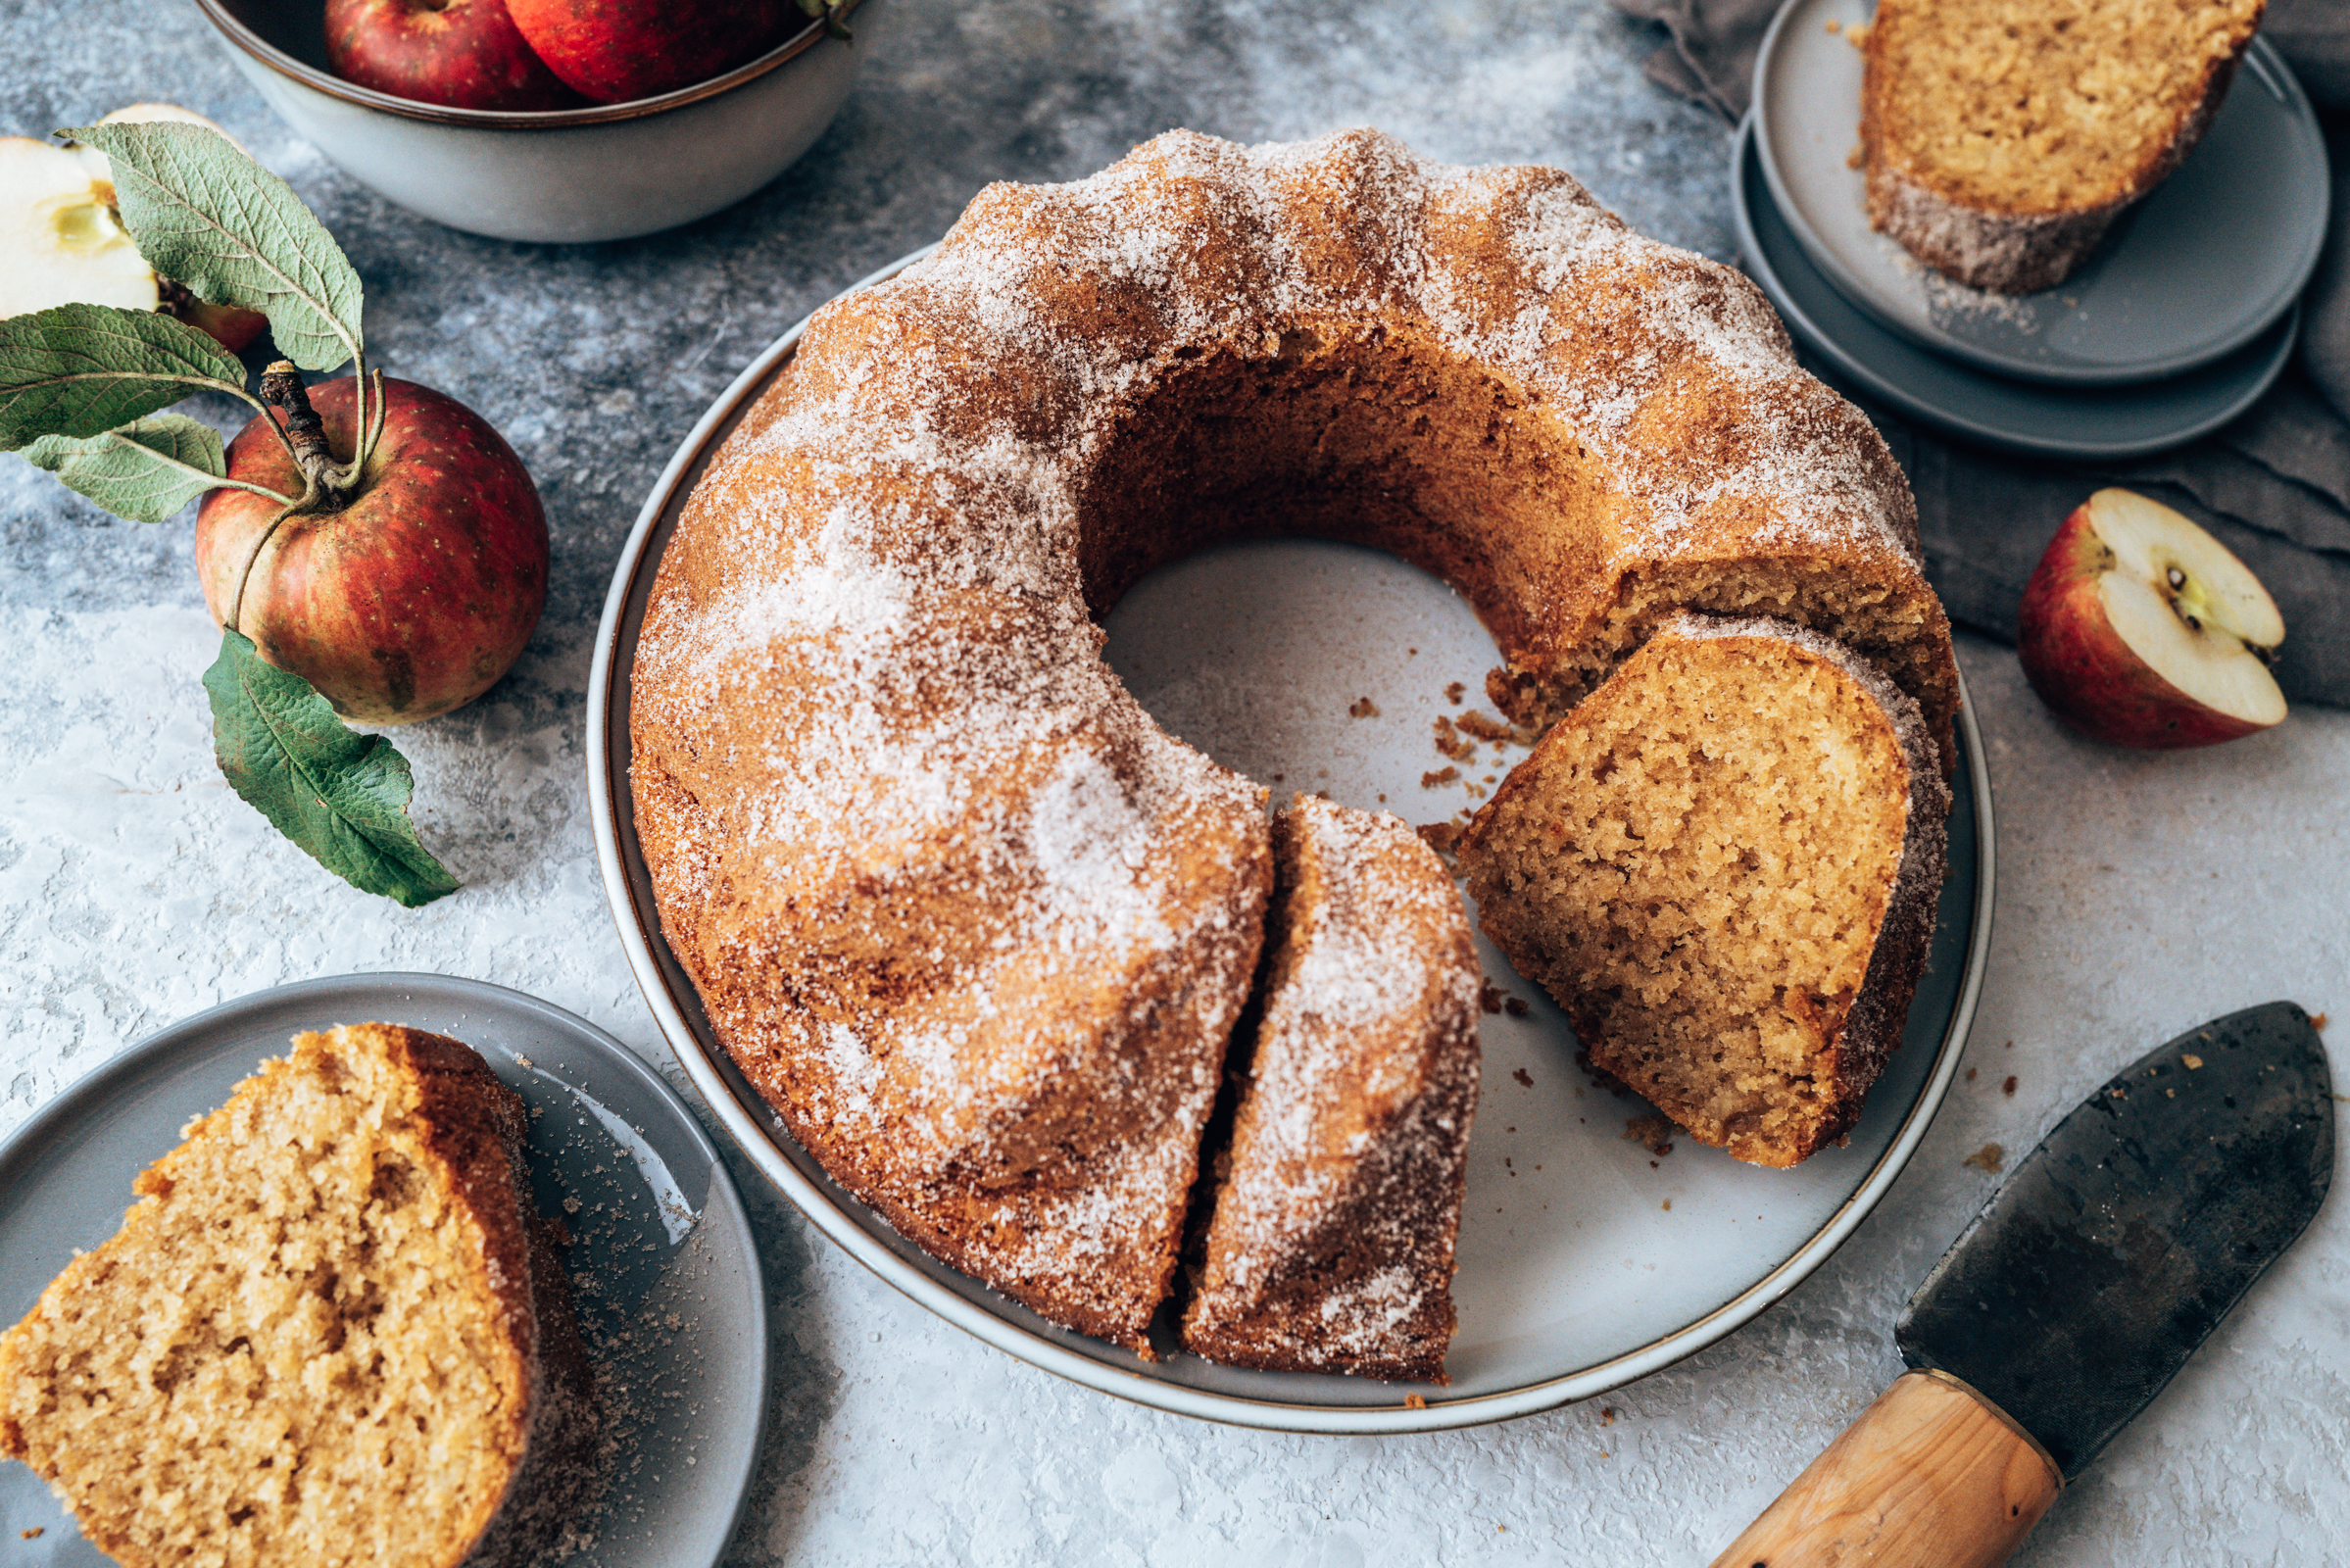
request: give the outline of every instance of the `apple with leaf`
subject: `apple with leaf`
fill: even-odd
[[[210,305],[260,312],[281,356],[250,388],[245,366],[203,331],[153,311],[75,301],[0,320],[0,441],[120,517],[159,524],[201,495],[197,554],[208,605],[223,626],[220,655],[207,674],[219,762],[238,794],[327,867],[364,889],[418,906],[459,885],[422,845],[409,816],[410,765],[383,736],[355,734],[342,719],[388,725],[429,717],[479,695],[519,656],[543,609],[549,564],[545,514],[523,465],[490,425],[450,398],[367,368],[359,278],[340,249],[290,189],[216,131],[187,123],[121,123],[63,133],[110,160],[121,220],[147,264]],[[226,449],[213,428],[165,408],[199,390],[247,402],[257,416]],[[301,375],[348,365],[355,373],[312,392]]]

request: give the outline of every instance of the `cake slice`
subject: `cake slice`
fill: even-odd
[[[1865,41],[1862,138],[1869,220],[1926,264],[1971,287],[2017,294],[2051,287],[2084,262],[2121,212],[2152,190],[2192,149],[2214,117],[2261,17],[2264,0],[1881,0]]]
[[[1277,887],[1261,1022],[1226,1151],[1218,1159],[1202,1265],[1182,1326],[1186,1348],[1210,1359],[1242,1366],[1444,1382],[1443,1360],[1456,1322],[1449,1291],[1480,1070],[1476,1026],[1480,973],[1460,897],[1438,858],[1398,819],[1301,795],[1274,818]]]
[[[1473,819],[1458,848],[1484,929],[1520,971],[1542,984],[1565,1009],[1591,1063],[1643,1095],[1696,1140],[1757,1164],[1790,1167],[1848,1130],[1899,1036],[1930,942],[1943,870],[1949,792],[1916,706],[1849,649],[1782,621],[1683,618],[1668,624],[1549,733]]]
[[[94,1251],[77,1255],[0,1344],[0,1451],[30,1464],[73,1510],[88,1540],[125,1565],[210,1563],[251,1568],[447,1568],[519,1564],[580,1527],[599,1485],[598,1426],[587,1365],[549,1226],[536,1218],[522,1162],[526,1107],[465,1045],[406,1028],[371,1023],[296,1037],[289,1058],[269,1060],[140,1177],[122,1230]]]

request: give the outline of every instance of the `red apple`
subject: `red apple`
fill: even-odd
[[[567,85],[600,102],[623,102],[672,91],[720,74],[768,51],[809,21],[792,0],[507,0],[514,23],[533,49]]]
[[[510,16],[506,0],[325,0],[325,24],[328,60],[334,73],[360,85],[412,101],[467,109],[519,112],[561,109],[581,102],[531,49]]]
[[[2092,738],[2135,748],[2184,748],[2224,742],[2273,726],[2284,718],[2287,706],[2267,664],[2285,629],[2274,603],[2253,573],[2210,534],[2174,510],[2130,491],[2109,488],[2096,493],[2067,517],[2027,585],[2021,609],[2019,653],[2031,685],[2061,717]]]
[[[509,668],[529,639],[544,604],[549,568],[549,535],[538,495],[518,457],[486,421],[445,394],[389,378],[383,434],[365,472],[339,511],[291,515],[270,535],[278,504],[244,489],[216,488],[201,505],[195,535],[196,565],[213,617],[224,623],[251,560],[237,625],[269,662],[302,675],[346,718],[368,724],[400,724],[434,716],[479,696]],[[302,494],[303,478],[279,441],[257,418],[228,447],[228,475],[289,495]],[[356,380],[344,378],[311,389],[333,455],[347,463],[355,445]]]

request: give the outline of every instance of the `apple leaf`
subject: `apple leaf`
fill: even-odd
[[[211,304],[241,306],[267,315],[278,352],[305,368],[320,373],[361,356],[362,284],[341,249],[287,184],[212,128],[184,123],[152,122],[104,124],[58,133],[101,150],[109,158],[122,220],[149,265]]]
[[[182,415],[154,415],[87,439],[44,436],[25,447],[24,456],[35,466],[55,472],[66,486],[129,521],[162,523],[196,497],[221,484],[225,478],[224,447],[217,431]]]
[[[46,435],[84,440],[148,415],[199,390],[220,391],[246,400],[244,365],[205,333],[157,313],[89,304],[70,304],[0,320],[0,451],[17,450]]]
[[[381,735],[363,736],[347,728],[325,701],[301,677],[263,662],[249,638],[225,628],[219,658],[204,677],[215,716],[216,753],[221,770],[240,797],[265,814],[287,838],[351,884],[415,908],[457,890],[460,884],[422,845],[407,809],[414,783],[408,760]]]

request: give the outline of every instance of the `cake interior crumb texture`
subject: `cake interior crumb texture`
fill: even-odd
[[[501,1508],[531,1437],[532,1329],[514,1321],[515,1232],[516,1188],[501,1142],[518,1141],[523,1108],[464,1047],[410,1031],[369,1026],[299,1037],[290,1058],[266,1061],[221,1109],[189,1125],[185,1142],[140,1175],[123,1228],[95,1251],[78,1255],[0,1346],[0,1448],[48,1478],[92,1541],[125,1564],[452,1564],[468,1559]],[[377,1036],[454,1047],[479,1077],[470,1120],[432,1102],[438,1071]]]
[[[2259,21],[2264,0],[1884,0],[1869,39],[1874,59],[1899,88],[1875,102],[1888,156],[1911,176],[1945,198],[1993,211],[2022,214],[2073,211],[2130,198],[2206,95],[2214,71],[2238,55]]]
[[[1877,1030],[1898,1036],[1932,910],[1894,909],[1919,785],[1930,789],[1911,882],[1941,880],[1939,769],[1915,767],[1885,703],[1846,664],[1796,642],[1765,637],[1665,637],[1651,643],[1548,736],[1471,828],[1471,886],[1490,935],[1561,1001],[1594,1065],[1626,1081],[1698,1140],[1759,1164],[1789,1166],[1848,1127],[1891,1041],[1865,1038]],[[1872,979],[1899,994],[1863,999]],[[1882,934],[1887,956],[1872,977]]]

